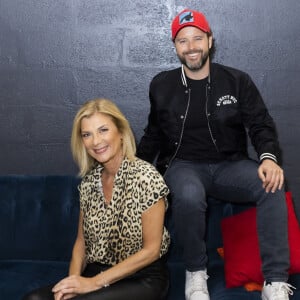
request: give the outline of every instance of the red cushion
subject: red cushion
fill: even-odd
[[[300,228],[294,209],[293,205],[292,196],[290,192],[286,192],[286,199],[288,211],[288,238],[290,250],[290,267],[289,272],[290,274],[299,273],[300,271],[300,242],[299,244],[300,238]]]
[[[221,225],[224,249],[224,262],[226,287],[233,287],[242,286],[250,282],[262,284],[264,280],[261,269],[261,260],[259,252],[258,239],[256,227],[256,208],[252,208],[243,212],[223,219]],[[288,211],[288,238],[290,249],[290,266],[289,273],[300,273],[300,228],[294,210],[292,201],[291,192],[286,192],[286,200]]]

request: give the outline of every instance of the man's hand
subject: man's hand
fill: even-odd
[[[263,183],[263,187],[267,193],[271,191],[273,193],[278,189],[279,191],[282,187],[284,182],[284,174],[282,168],[272,160],[268,159],[264,159],[258,169],[258,175],[260,179],[261,179]]]
[[[82,294],[93,291],[99,289],[99,288],[96,284],[96,279],[92,277],[93,278],[88,278],[76,275],[72,275],[63,279],[54,286],[52,290],[53,291],[55,300],[61,300],[70,299],[77,295]]]

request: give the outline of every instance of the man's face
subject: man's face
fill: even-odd
[[[209,50],[212,45],[212,36],[208,37],[207,33],[206,33],[195,27],[187,26],[180,30],[177,35],[174,42],[176,50],[178,57],[182,64],[186,66],[189,70],[194,71],[201,70],[203,66],[207,63],[209,55]]]

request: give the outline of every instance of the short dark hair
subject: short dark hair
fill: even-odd
[[[212,37],[212,45],[209,51],[210,62],[211,61],[212,61],[215,55],[216,51],[216,44],[215,39],[216,38]],[[208,38],[212,36],[212,31],[208,33],[207,34]]]

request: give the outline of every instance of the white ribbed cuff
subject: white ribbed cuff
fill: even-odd
[[[261,153],[260,160],[261,161],[265,159],[270,159],[276,162],[277,164],[277,160],[276,156],[270,153],[263,153],[262,155]]]

